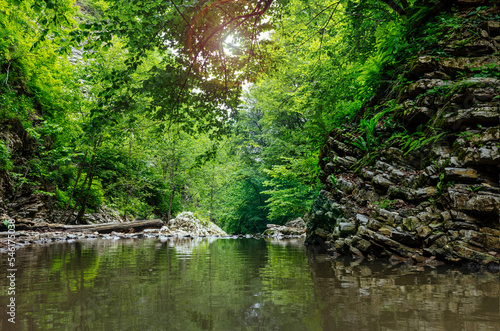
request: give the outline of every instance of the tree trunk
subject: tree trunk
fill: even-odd
[[[81,191],[77,200],[75,203],[75,207],[72,210],[67,219],[65,223],[67,224],[70,223],[72,215],[73,215],[77,207],[78,201],[80,201],[85,191],[85,187],[88,179],[90,178],[89,192],[91,187],[92,181],[94,163],[96,158],[97,152],[97,150],[100,145],[102,141],[102,137],[101,137],[95,142],[94,147],[94,152],[91,160],[89,174],[88,172],[82,187],[82,191]],[[85,208],[87,200],[88,194],[84,195],[84,200],[80,207],[82,207],[75,221],[76,222],[78,222],[82,218],[85,211]]]
[[[140,221],[135,221],[119,223],[103,224],[82,225],[64,226],[62,230],[69,231],[79,231],[83,230],[88,231],[101,233],[122,232],[128,232],[132,230],[136,231],[140,231],[147,228],[160,228],[165,224],[160,220],[142,220]]]
[[[88,176],[89,177],[88,188],[86,194],[84,194],[84,198],[79,212],[76,219],[76,224],[80,223],[84,215],[86,209],[86,205],[91,191],[93,176],[94,165],[92,161],[90,170]],[[82,193],[86,190],[82,189]],[[94,160],[95,159],[91,160],[94,161]]]
[[[404,15],[406,14],[404,9],[398,4],[392,0],[381,0],[388,5],[396,12],[400,15]]]
[[[131,159],[132,141],[132,138],[133,134],[132,133],[130,139],[129,144],[128,163],[128,176],[130,181],[131,181]],[[126,202],[126,206],[124,214],[124,221],[128,220],[127,219],[127,212],[129,204],[130,195],[131,187],[131,182],[130,183],[129,181],[127,189]]]
[[[78,197],[75,202],[75,205],[71,210],[65,222],[65,224],[67,224],[71,223],[71,218],[73,215],[78,205],[78,201],[80,201],[82,197],[83,193],[84,190],[82,189],[79,194]],[[89,173],[87,173],[84,182],[82,186],[84,188],[86,184],[89,177]],[[78,183],[79,182],[75,183],[78,184]],[[92,160],[93,162],[93,159]],[[76,223],[76,220],[75,221]]]
[[[88,153],[88,149],[85,153],[83,160],[80,165],[76,180],[67,203],[66,207],[63,214],[60,219],[60,222],[68,223],[64,220],[66,220],[67,214],[70,208],[71,202],[72,199],[75,191],[76,191],[77,185],[81,176],[82,170],[83,172],[84,165],[86,161]]]
[[[173,199],[175,194],[175,183],[174,185],[175,174],[176,168],[175,151],[176,153],[174,141],[172,138],[172,155],[170,165],[170,190],[171,192],[169,202],[169,206],[167,218],[167,222],[171,220],[172,215],[171,215],[173,203]]]
[[[169,203],[169,207],[167,217],[167,222],[170,221],[172,215],[171,214],[172,210],[173,200],[175,193],[175,187],[174,187],[171,189]]]
[[[213,203],[215,179],[215,165],[213,165],[212,170],[212,180],[211,184],[210,201],[210,214],[209,218],[212,223],[213,221]]]

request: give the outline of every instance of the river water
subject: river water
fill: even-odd
[[[6,311],[8,279],[1,276],[1,315],[0,330],[254,330],[500,330],[500,281],[498,274],[481,273],[447,267],[414,267],[378,262],[363,262],[351,260],[334,260],[307,250],[300,240],[221,239],[172,239],[162,242],[157,240],[100,240],[27,247],[16,251],[16,324],[8,323]],[[7,268],[7,254],[0,254],[2,275]]]

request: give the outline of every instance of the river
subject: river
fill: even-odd
[[[391,264],[387,262],[365,262],[345,259],[334,260],[306,249],[301,240],[213,239],[196,239],[142,240],[91,240],[78,242],[25,247],[16,251],[16,324],[9,323],[6,308],[9,298],[6,289],[10,281],[4,276],[0,280],[3,290],[0,296],[1,330],[257,330],[500,330],[500,283],[498,274],[483,273],[448,267],[434,268]],[[0,268],[7,271],[7,254],[0,254]]]

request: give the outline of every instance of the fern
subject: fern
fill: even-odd
[[[364,138],[361,136],[357,138],[357,140],[352,143],[354,146],[365,152],[367,152],[369,151],[369,147],[368,147],[366,142]]]
[[[394,141],[398,141],[404,153],[403,155],[405,156],[414,151],[422,148],[425,146],[438,142],[446,133],[446,132],[439,133],[428,137],[423,131],[419,130],[413,134],[408,134],[406,130],[404,132],[395,134],[387,141],[391,142]]]

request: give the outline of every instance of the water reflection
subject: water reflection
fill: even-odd
[[[322,256],[309,256],[317,298],[322,304],[323,326],[325,330],[500,330],[500,283],[498,274],[476,273],[451,267],[426,268],[404,265],[393,265],[381,262],[363,262],[344,259],[328,261]]]
[[[167,240],[106,241],[102,240],[28,247],[17,251],[17,330],[274,330],[500,330],[499,275],[469,273],[462,270],[446,268],[420,270],[408,267],[346,260],[330,260],[325,256],[307,252],[301,240],[205,239],[171,238]],[[4,317],[8,295],[3,290],[0,297],[2,320],[0,330],[14,330]],[[0,269],[6,270],[7,255],[0,255]],[[6,289],[7,278],[1,277],[0,283]]]

